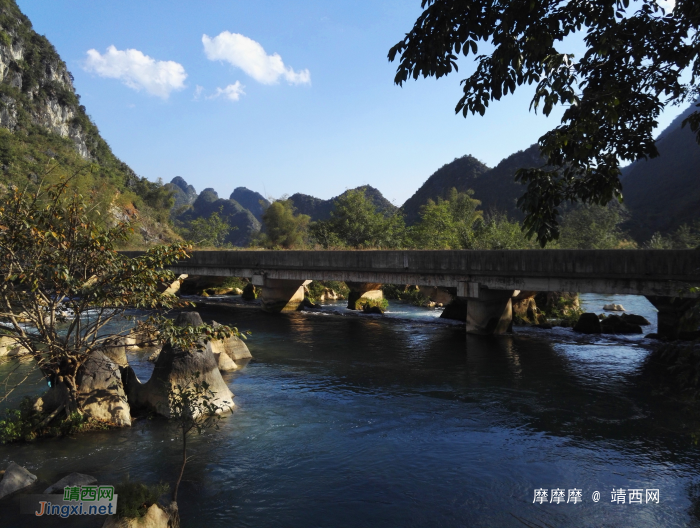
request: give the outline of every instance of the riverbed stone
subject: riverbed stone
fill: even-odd
[[[606,311],[625,311],[625,309],[622,305],[618,304],[610,303],[612,304],[608,304],[604,305],[603,309]]]
[[[97,483],[97,479],[95,477],[88,475],[74,472],[61,479],[43,491],[44,494],[63,493],[65,486],[89,486]]]
[[[18,343],[14,338],[7,336],[0,336],[0,357],[15,357],[25,355],[29,353],[27,349],[20,345]]]
[[[116,363],[100,351],[95,351],[88,358],[78,372],[77,383],[80,388],[79,397],[83,411],[86,416],[111,423],[120,426],[131,426],[130,407],[124,389],[120,369]]]
[[[623,314],[619,317],[625,322],[642,326],[647,326],[651,324],[646,318],[640,315],[632,314]]]
[[[573,329],[576,332],[588,334],[598,334],[602,333],[601,323],[596,313],[583,313],[580,317]]]
[[[625,321],[621,316],[614,315],[610,315],[600,321],[603,334],[604,333],[615,334],[642,334],[643,332],[640,325]]]
[[[152,504],[147,510],[145,516],[138,518],[118,518],[115,516],[108,516],[101,528],[169,528],[170,524],[170,515],[157,504]]]
[[[132,368],[127,369],[126,390],[129,402],[134,408],[142,408],[151,410],[166,417],[170,417],[170,409],[168,399],[168,388],[177,385],[184,385],[192,379],[195,373],[199,373],[199,381],[206,381],[214,395],[212,402],[226,410],[234,406],[233,401],[233,395],[221,376],[217,361],[212,351],[212,347],[207,343],[198,348],[190,350],[175,348],[168,344],[164,345],[156,361],[152,376],[146,383],[141,383]],[[201,316],[196,312],[183,312],[176,318],[176,324],[181,326],[202,324]]]
[[[245,286],[241,295],[243,300],[251,301],[256,299],[258,293],[256,288],[251,282]]]
[[[233,361],[253,358],[247,346],[243,340],[237,336],[231,336],[220,341],[221,345],[225,351]],[[220,324],[213,320],[212,326],[216,327]],[[218,342],[213,350],[214,352],[218,351]],[[213,340],[211,344],[215,343]]]
[[[12,461],[10,461],[0,482],[0,499],[17,491],[33,484],[36,480],[37,476],[29,472],[28,470]]]

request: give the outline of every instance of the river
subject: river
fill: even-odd
[[[544,330],[517,328],[512,336],[489,338],[466,336],[463,326],[439,322],[437,311],[392,303],[386,317],[349,315],[339,303],[329,303],[322,312],[269,315],[250,308],[202,307],[202,317],[252,331],[248,344],[254,358],[243,370],[223,375],[235,395],[236,409],[219,427],[191,440],[193,458],[187,466],[179,500],[183,527],[340,527],[583,526],[698,526],[700,453],[696,441],[700,423],[667,397],[652,390],[640,374],[649,350],[641,336],[580,336],[567,329]],[[72,470],[96,476],[101,484],[116,484],[126,476],[151,483],[175,481],[180,455],[173,426],[162,420],[137,420],[131,428],[0,447],[0,469],[13,460],[36,474],[47,486]],[[0,501],[0,526],[101,526],[97,519],[64,522],[19,515],[13,501]],[[656,322],[653,308],[641,297],[583,295],[584,307],[600,312],[604,303],[615,302]],[[581,503],[533,503],[536,489],[581,489]],[[612,490],[642,489],[642,504],[611,502]],[[142,353],[129,358],[143,381],[153,367]],[[659,489],[659,502],[645,503],[647,489]],[[601,493],[599,502],[592,501],[594,491]]]

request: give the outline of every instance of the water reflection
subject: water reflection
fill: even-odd
[[[188,468],[182,492],[189,499],[181,505],[185,525],[228,526],[510,526],[522,524],[537,526],[670,526],[692,524],[690,484],[697,478],[700,459],[688,433],[695,426],[671,402],[652,395],[638,376],[646,351],[640,344],[574,337],[569,333],[520,332],[510,336],[488,339],[466,335],[462,327],[430,324],[406,317],[400,319],[302,314],[274,315],[235,309],[202,309],[203,317],[253,331],[249,346],[254,357],[246,369],[225,375],[236,397],[237,410],[218,432],[194,439],[192,449],[199,456]],[[0,448],[0,467],[10,460],[25,464],[46,482],[69,470],[93,474],[105,482],[116,482],[127,474],[151,482],[174,479],[178,456],[171,427],[163,421],[139,421],[129,430]],[[661,505],[637,507],[592,502],[589,494],[598,489],[606,498],[612,487],[661,489]],[[534,488],[581,488],[588,494],[581,505],[532,505]],[[0,516],[27,523],[0,502]]]

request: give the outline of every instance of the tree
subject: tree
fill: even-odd
[[[611,249],[624,247],[626,241],[620,225],[626,218],[625,214],[617,204],[613,203],[606,207],[597,205],[585,205],[574,208],[563,215],[559,245],[563,249]]]
[[[473,191],[469,190],[464,193],[457,192],[456,188],[452,188],[446,199],[438,198],[437,202],[430,199],[427,204],[421,207],[419,223],[413,229],[414,244],[421,249],[461,249],[467,247],[472,236],[472,229],[474,225],[484,215],[478,208],[481,202],[473,198]]]
[[[477,221],[474,226],[471,238],[465,246],[465,249],[477,249],[481,250],[490,249],[535,249],[538,245],[526,237],[521,224],[515,220],[509,219],[506,214],[498,213],[488,213],[485,218]]]
[[[262,215],[263,227],[264,231],[260,238],[259,243],[266,247],[281,247],[287,249],[305,244],[307,236],[310,219],[309,215],[295,215],[295,209],[291,200],[285,199],[273,201],[267,208]]]
[[[457,70],[458,54],[475,55],[476,70],[462,81],[463,93],[455,112],[484,114],[489,103],[511,93],[524,84],[537,85],[530,107],[549,115],[556,105],[567,105],[560,125],[538,139],[546,166],[518,171],[515,178],[528,187],[517,204],[525,213],[524,228],[529,236],[535,235],[542,245],[559,237],[560,206],[566,202],[605,205],[615,198],[621,202],[620,163],[658,156],[653,136],[660,112],[667,106],[697,99],[700,89],[696,83],[700,70],[700,3],[693,0],[678,0],[669,14],[653,0],[593,0],[588,2],[563,0],[504,1],[500,0],[421,0],[424,10],[409,33],[388,52],[390,62],[401,56],[394,81],[400,86],[411,77],[441,77]],[[585,54],[578,60],[560,46],[568,37],[584,31]],[[686,119],[700,140],[700,111]],[[480,41],[493,46],[492,52],[478,55]],[[690,69],[689,82],[683,80]]]
[[[207,218],[199,217],[192,220],[189,227],[187,239],[192,243],[199,246],[207,246],[222,247],[226,245],[225,241],[228,233],[238,228],[229,226],[231,225],[220,215],[223,211],[223,206],[218,212],[214,212]]]
[[[334,209],[331,213],[331,217],[327,220],[314,223],[311,228],[312,235],[316,241],[325,247],[337,246],[347,246],[355,248],[383,248],[400,247],[404,244],[405,232],[405,224],[399,212],[387,215],[377,210],[377,206],[367,197],[364,189],[355,189],[345,193],[334,202]]]
[[[82,366],[94,353],[105,351],[128,332],[108,325],[125,319],[128,310],[139,309],[151,312],[149,326],[152,331],[159,331],[159,341],[186,348],[238,332],[224,326],[177,327],[163,315],[169,310],[190,305],[176,297],[160,293],[176,279],[167,266],[188,257],[186,246],[179,244],[152,247],[142,256],[130,258],[117,252],[117,245],[126,240],[132,228],[126,221],[111,227],[102,227],[89,217],[89,210],[83,197],[70,189],[70,178],[44,188],[41,182],[33,190],[11,187],[0,199],[0,319],[0,336],[25,349],[35,361],[35,366],[65,400],[53,414],[65,409],[66,415],[83,412],[78,375]],[[4,400],[28,376],[13,385],[0,401]]]
[[[207,428],[217,428],[222,412],[232,408],[227,409],[215,403],[215,396],[206,381],[199,381],[200,372],[196,372],[182,384],[168,385],[168,396],[171,419],[175,421],[182,439],[182,461],[179,475],[173,490],[172,498],[171,513],[177,512],[177,495],[187,461],[187,437],[193,430],[200,434]]]

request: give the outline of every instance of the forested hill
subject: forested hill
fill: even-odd
[[[334,202],[345,195],[348,191],[328,200],[324,200],[308,195],[297,193],[289,197],[296,210],[295,214],[304,214],[310,216],[312,221],[323,220],[328,219],[334,207]],[[384,197],[380,191],[368,185],[359,187],[352,190],[363,190],[365,194],[375,205],[378,209],[386,214],[390,214],[396,211],[397,207]]]
[[[522,213],[516,208],[516,202],[526,189],[514,181],[515,172],[522,167],[533,167],[543,164],[536,144],[523,151],[519,151],[502,160],[495,168],[489,168],[471,155],[458,158],[437,170],[402,207],[405,214],[407,223],[412,224],[419,220],[420,207],[430,199],[444,198],[452,187],[463,193],[469,189],[474,190],[474,197],[482,202],[481,208],[485,211],[494,211],[506,213],[513,218],[522,219]]]
[[[700,219],[700,147],[688,126],[681,128],[682,121],[697,108],[692,104],[684,113],[673,121],[659,136],[656,143],[660,155],[656,158],[638,161],[623,169],[622,177],[624,201],[631,214],[631,219],[625,226],[637,240],[647,240],[657,231],[665,234],[674,231],[682,224],[692,224]]]
[[[103,218],[138,218],[141,225],[133,242],[139,244],[167,240],[176,237],[167,225],[170,194],[163,186],[138,177],[133,170],[115,156],[88,115],[73,87],[73,78],[53,46],[45,37],[34,32],[30,21],[21,11],[13,0],[0,0],[0,185],[34,183],[44,179],[49,180],[79,172],[80,176],[72,180],[83,194],[91,196],[91,202],[101,209]],[[47,176],[47,166],[53,167]]]
[[[490,169],[487,166],[471,155],[465,155],[443,166],[430,176],[418,190],[403,204],[402,209],[407,223],[412,224],[419,220],[420,207],[426,204],[429,199],[435,200],[439,197],[444,198],[453,187],[462,192],[473,188],[475,181]]]

